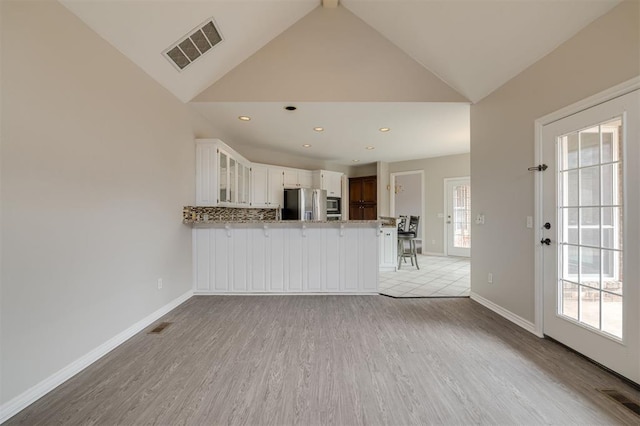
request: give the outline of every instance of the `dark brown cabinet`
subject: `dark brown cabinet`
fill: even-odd
[[[369,177],[349,178],[349,220],[373,220],[377,219],[377,176],[367,176]]]

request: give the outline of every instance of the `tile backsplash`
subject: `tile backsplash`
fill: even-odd
[[[210,222],[241,221],[280,220],[279,208],[252,208],[230,207],[214,207],[192,206],[185,206],[183,209],[183,223],[188,224]]]

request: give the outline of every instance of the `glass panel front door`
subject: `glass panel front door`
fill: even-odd
[[[446,251],[447,255],[460,256],[470,256],[471,238],[471,187],[469,178],[453,178],[445,180],[445,187],[447,203],[446,226],[447,242]]]
[[[471,210],[470,201],[470,184],[463,184],[461,185],[455,185],[453,189],[453,215],[452,219],[453,223],[453,246],[457,248],[471,248],[470,229]]]
[[[636,90],[545,125],[542,130],[542,162],[549,167],[536,175],[540,178],[542,200],[540,238],[535,241],[539,248],[543,267],[542,316],[543,333],[640,384],[640,260],[640,195],[640,91]]]
[[[623,283],[621,274],[623,257],[622,245],[623,225],[621,213],[623,206],[623,193],[622,166],[623,155],[621,137],[622,117],[618,117],[589,128],[563,135],[557,138],[558,160],[558,216],[559,232],[558,255],[559,259],[558,310],[559,314],[622,340],[623,326]]]

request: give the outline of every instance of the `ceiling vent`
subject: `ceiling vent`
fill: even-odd
[[[222,41],[221,35],[215,25],[213,19],[210,19],[202,25],[193,30],[187,35],[182,38],[176,43],[164,51],[163,55],[180,71],[211,50],[215,46]]]

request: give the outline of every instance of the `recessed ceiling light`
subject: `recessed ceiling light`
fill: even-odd
[[[247,116],[239,116],[238,119],[242,121],[250,121],[251,119],[251,117]]]
[[[324,129],[323,127],[314,127],[313,130],[317,132],[321,132],[325,130]]]
[[[298,108],[294,106],[289,105],[291,106],[285,106],[284,109],[288,111],[294,111]]]
[[[365,148],[365,149],[370,150],[372,150],[376,148],[372,146],[368,146],[366,147]]]
[[[353,162],[358,162],[361,160],[355,159],[353,160],[351,161]]]
[[[384,127],[383,127],[378,130],[381,132],[386,132],[390,131],[390,128]]]
[[[311,144],[303,144],[302,146],[306,148],[308,148],[312,146]]]

